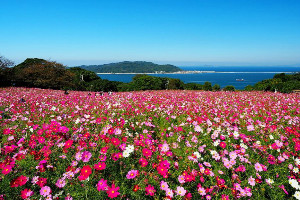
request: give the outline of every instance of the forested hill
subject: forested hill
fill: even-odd
[[[181,71],[183,70],[173,65],[168,64],[166,65],[161,65],[150,62],[140,61],[135,61],[133,62],[129,61],[125,61],[123,62],[106,64],[102,65],[88,65],[77,66],[79,67],[86,70],[92,71],[96,73],[153,73],[174,72]]]

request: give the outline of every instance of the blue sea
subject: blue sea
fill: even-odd
[[[151,74],[151,76],[162,77],[177,78],[181,80],[185,83],[196,83],[203,84],[207,81],[212,83],[212,85],[219,84],[222,88],[228,85],[233,85],[237,89],[244,89],[248,85],[253,85],[258,82],[267,79],[273,78],[274,75],[280,73],[292,74],[293,73],[300,72],[300,67],[256,67],[258,66],[252,67],[210,67],[206,66],[204,67],[180,67],[181,69],[191,71],[195,70],[198,71],[215,71],[215,73],[186,74]],[[132,74],[98,74],[99,77],[113,81],[127,82],[131,82],[133,77],[136,75]],[[242,79],[245,81],[238,81],[235,79]]]

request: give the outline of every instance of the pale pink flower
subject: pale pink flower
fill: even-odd
[[[51,191],[51,188],[49,186],[45,186],[41,188],[40,191],[40,195],[41,195],[45,197],[49,195],[50,195]]]
[[[175,192],[176,194],[180,196],[184,196],[186,193],[186,191],[183,187],[179,186],[178,186]]]
[[[251,186],[255,186],[255,180],[251,175],[248,180],[248,182]]]
[[[164,181],[161,181],[160,184],[160,189],[165,190],[163,191],[167,191],[169,188],[168,183]]]
[[[203,187],[199,187],[198,189],[198,193],[202,196],[206,195],[206,191]]]
[[[166,196],[173,198],[173,191],[171,189],[167,189],[166,192]]]
[[[65,179],[58,179],[55,185],[60,188],[63,188],[64,187],[66,183]]]
[[[255,170],[259,172],[263,171],[263,169],[261,165],[262,164],[256,163],[255,166]]]
[[[182,183],[180,184],[185,183],[185,177],[183,175],[179,175],[178,178],[179,183]]]

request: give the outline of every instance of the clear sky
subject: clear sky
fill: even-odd
[[[16,62],[20,62],[29,57],[35,57],[54,60],[70,66],[85,64],[100,64],[127,60],[131,61],[135,60],[152,61],[158,63],[168,63],[182,66],[199,65],[285,65],[300,64],[300,0],[104,0],[1,0],[0,9],[0,55],[10,59]]]

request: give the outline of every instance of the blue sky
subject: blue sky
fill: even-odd
[[[285,65],[300,64],[300,0],[294,0],[141,0],[69,0],[2,0],[1,4],[0,21],[1,26],[0,35],[0,55],[10,59],[16,62],[20,62],[29,57],[36,57],[58,61],[66,65],[99,64],[129,60],[137,60],[152,61],[158,63],[169,63],[181,66],[201,65]]]

